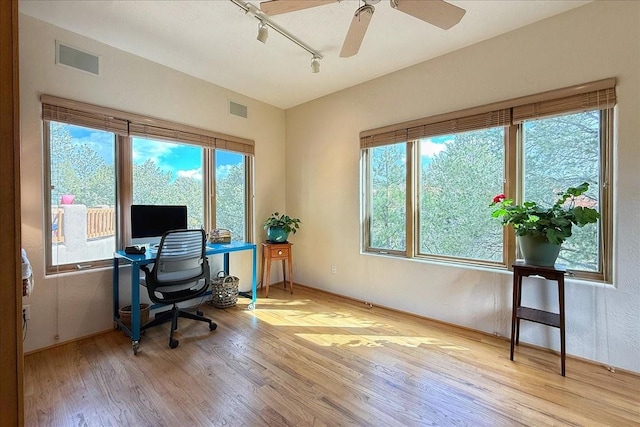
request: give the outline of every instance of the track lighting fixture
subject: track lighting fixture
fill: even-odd
[[[257,39],[265,44],[268,36],[268,29],[271,28],[312,55],[311,69],[313,73],[318,73],[320,68],[319,60],[324,57],[317,51],[313,49],[301,40],[273,21],[257,7],[245,0],[229,0],[239,7],[247,14],[249,14],[256,18],[259,22]]]
[[[258,25],[258,31],[257,40],[263,43],[266,43],[268,36],[268,28],[264,21],[260,21]]]
[[[312,57],[311,64],[312,73],[319,73],[320,69],[320,66],[319,57],[315,56]]]

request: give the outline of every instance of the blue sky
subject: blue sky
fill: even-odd
[[[133,138],[133,161],[137,164],[142,163],[151,158],[161,170],[172,173],[174,177],[187,176],[197,179],[202,179],[202,169],[201,148],[184,144],[176,144],[164,141],[155,141],[142,138]],[[114,154],[114,138],[112,133],[92,130],[85,128],[68,125],[67,128],[70,132],[73,142],[77,144],[85,144],[94,150],[109,164],[113,164]],[[241,162],[243,156],[239,154],[216,150],[216,160],[218,173],[222,172],[229,166]]]

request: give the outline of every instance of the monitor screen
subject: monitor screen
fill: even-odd
[[[175,229],[187,229],[187,206],[165,205],[131,205],[131,228],[132,244],[154,244],[159,243],[161,236],[167,231]]]

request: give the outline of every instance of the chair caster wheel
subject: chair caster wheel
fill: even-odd
[[[196,314],[199,316],[203,316],[203,312],[199,310],[195,312],[197,313]]]
[[[179,341],[177,340],[171,340],[169,344],[170,348],[174,349],[179,346]]]
[[[217,324],[215,323],[210,323],[209,326],[210,331],[212,331],[216,329],[217,328]]]

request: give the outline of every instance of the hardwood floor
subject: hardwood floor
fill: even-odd
[[[183,319],[176,336],[181,344],[174,351],[168,347],[168,324],[145,331],[138,356],[133,355],[129,339],[119,330],[25,356],[25,425],[30,426],[364,426],[516,426],[575,425],[594,426],[640,426],[640,377],[568,358],[566,378],[561,376],[559,357],[551,352],[519,346],[514,363],[509,360],[509,341],[358,303],[298,286],[292,296],[277,286],[270,289],[270,299],[259,298],[255,311],[247,311],[247,299],[240,298],[237,307],[221,310],[202,304],[203,311],[218,323],[218,329],[210,333],[206,324]]]

